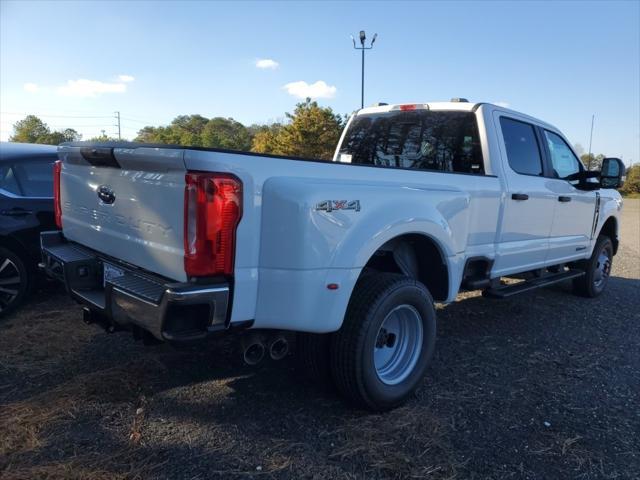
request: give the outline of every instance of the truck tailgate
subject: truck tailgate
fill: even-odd
[[[63,231],[66,238],[105,254],[122,260],[128,263],[171,279],[185,281],[183,229],[185,178],[184,151],[180,149],[96,147],[63,146],[59,148],[59,157],[63,162],[61,176],[61,196]]]

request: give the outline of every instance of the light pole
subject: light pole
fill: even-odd
[[[369,46],[370,47],[365,46],[366,35],[363,29],[359,34],[359,38],[361,46],[360,47],[356,46],[356,41],[352,35],[353,47],[357,50],[361,50],[362,63],[361,82],[361,108],[365,107],[364,106],[364,86],[365,50],[372,49],[374,44],[377,37],[377,32],[373,37]]]

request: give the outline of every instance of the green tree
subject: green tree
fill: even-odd
[[[67,142],[79,141],[82,137],[76,130],[69,128],[59,131],[53,131],[49,133],[44,141],[37,143],[45,143],[55,145],[62,143]]]
[[[282,128],[282,124],[278,123],[274,123],[269,125],[254,125],[250,127],[250,131],[252,134],[252,142],[251,151],[259,153],[264,153],[273,154],[281,150],[277,143],[279,134]]]
[[[150,143],[156,143],[221,148],[245,151],[251,148],[251,134],[245,126],[231,118],[216,117],[211,119],[197,115],[182,115],[175,118],[170,125],[158,127],[147,126],[139,131],[135,141]]]
[[[294,156],[305,158],[331,159],[340,136],[345,121],[339,114],[335,114],[330,107],[321,107],[308,97],[305,102],[297,104],[293,113],[285,113],[289,122],[285,125],[272,131],[258,132],[254,138],[252,150],[258,152]]]
[[[250,150],[252,141],[250,132],[245,126],[231,118],[216,117],[209,120],[204,127],[201,136],[202,146],[244,151]]]
[[[17,122],[13,126],[14,132],[8,141],[23,143],[33,143],[57,145],[64,142],[77,141],[81,139],[81,135],[76,130],[69,128],[57,131],[51,131],[47,124],[36,116],[29,115],[23,119]]]
[[[48,126],[39,118],[33,115],[27,115],[24,119],[17,122],[13,125],[14,132],[12,137],[9,140],[13,142],[26,143],[43,143],[37,141],[47,136],[50,132]]]
[[[124,139],[120,139],[106,135],[104,133],[98,136],[94,137],[93,137],[88,140],[90,142],[114,142],[127,141]]]
[[[636,164],[628,168],[626,174],[626,179],[624,184],[620,191],[623,195],[640,195],[640,164]]]

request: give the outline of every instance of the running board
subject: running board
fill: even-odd
[[[586,273],[581,270],[574,270],[576,269],[563,272],[550,274],[515,284],[489,289],[483,291],[483,296],[490,298],[502,299],[538,288],[543,287],[567,280],[577,278],[582,276]]]

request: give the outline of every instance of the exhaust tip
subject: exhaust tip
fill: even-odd
[[[255,365],[261,362],[264,356],[265,352],[265,348],[263,344],[258,342],[248,345],[244,350],[243,358],[246,364],[251,365]]]
[[[289,348],[288,341],[283,336],[279,336],[269,341],[269,354],[272,360],[280,360],[284,358],[288,354]]]

